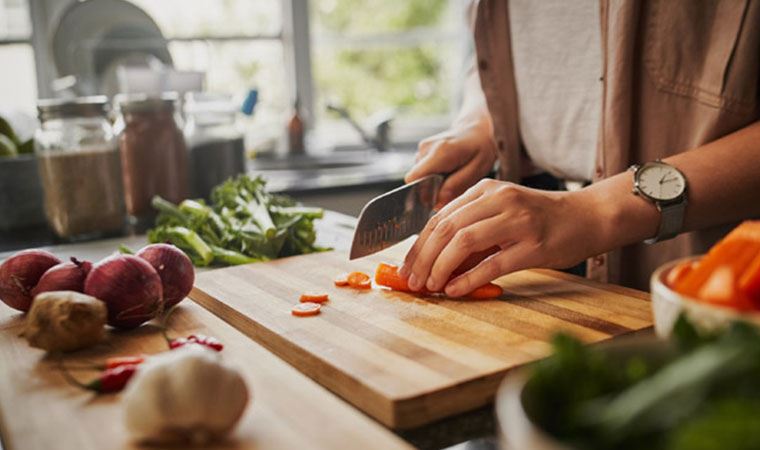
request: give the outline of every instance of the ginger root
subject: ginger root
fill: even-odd
[[[77,350],[94,345],[103,340],[105,333],[105,326],[107,315],[107,309],[105,303],[93,297],[72,291],[52,291],[40,294],[35,297],[27,319],[24,335],[31,346],[51,352],[65,352]]]

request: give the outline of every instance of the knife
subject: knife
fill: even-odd
[[[381,195],[368,202],[360,213],[354,234],[350,252],[350,260],[373,254],[400,242],[412,235],[420,232],[433,214],[437,199],[438,192],[444,179],[443,175],[430,175]]]

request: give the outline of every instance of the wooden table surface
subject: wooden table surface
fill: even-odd
[[[225,449],[253,449],[342,448],[385,449],[410,448],[409,444],[195,303],[187,298],[173,313],[168,324],[172,337],[200,333],[217,337],[225,343],[224,359],[240,368],[253,394],[253,399],[230,441],[218,446]],[[84,450],[125,449],[138,447],[127,437],[123,424],[120,395],[95,396],[68,385],[58,370],[59,361],[46,358],[43,351],[29,347],[19,335],[23,329],[23,316],[0,302],[0,450],[69,449]],[[101,361],[110,356],[144,353],[151,354],[166,350],[166,343],[156,327],[148,325],[129,332],[111,333],[106,343],[65,358],[66,363]],[[60,257],[74,256],[95,261],[113,252],[120,242],[136,249],[145,244],[145,237],[135,236],[88,243],[59,246],[48,248]],[[350,241],[353,218],[329,212],[317,227],[321,244],[344,248]],[[83,381],[95,376],[94,372],[76,372]],[[9,255],[1,254],[0,260]]]

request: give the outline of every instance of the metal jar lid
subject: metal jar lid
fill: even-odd
[[[53,119],[80,117],[105,117],[109,110],[108,98],[105,96],[89,96],[70,99],[40,99],[37,104],[38,116],[41,122]]]
[[[140,113],[164,111],[173,111],[179,95],[175,92],[167,92],[160,95],[134,94],[120,94],[115,97],[114,102],[122,113]]]

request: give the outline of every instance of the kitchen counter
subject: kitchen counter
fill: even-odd
[[[201,333],[217,336],[225,342],[225,358],[241,367],[253,392],[253,401],[228,448],[319,448],[344,448],[350,442],[350,447],[375,448],[405,448],[411,444],[423,448],[441,448],[475,438],[463,447],[473,450],[495,448],[491,437],[494,428],[492,407],[487,407],[416,429],[395,434],[369,418],[215,316],[188,299],[176,311],[169,323],[170,332],[180,335]],[[0,412],[0,435],[7,450],[43,448],[131,448],[121,422],[118,396],[92,397],[66,384],[55,368],[55,362],[43,357],[42,352],[31,348],[18,336],[22,329],[22,316],[4,305],[0,305],[0,361]],[[113,333],[108,343],[73,356],[71,361],[98,360],[118,354],[162,351],[165,345],[157,328],[144,325],[136,331]],[[86,243],[47,247],[61,257],[73,256],[94,261],[111,254],[120,243],[137,249],[146,243],[144,236],[131,236]],[[343,251],[349,246],[355,218],[329,211],[317,225],[319,243]]]

